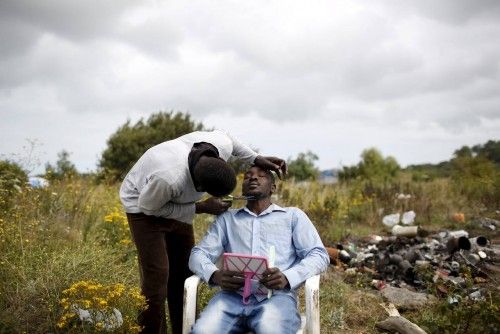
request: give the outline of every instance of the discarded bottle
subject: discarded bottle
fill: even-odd
[[[392,229],[392,234],[395,236],[414,237],[417,236],[418,232],[418,226],[405,226],[395,225]]]

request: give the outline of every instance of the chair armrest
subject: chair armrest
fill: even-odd
[[[197,292],[200,281],[200,277],[193,275],[186,279],[184,284],[183,315],[183,322],[182,333],[186,334],[190,333],[191,329],[195,322],[196,318]]]
[[[306,280],[305,287],[306,311],[306,330],[305,328],[307,334],[320,334],[320,318],[319,295],[320,275],[316,275]]]

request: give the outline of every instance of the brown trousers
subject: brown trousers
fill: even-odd
[[[140,213],[128,213],[127,217],[134,242],[137,248],[141,281],[141,290],[147,301],[147,309],[139,314],[138,321],[139,325],[144,327],[142,333],[164,334],[167,330],[165,310],[165,301],[168,300],[169,312],[173,333],[182,333],[184,280],[192,274],[187,266],[191,250],[194,245],[194,237],[192,225],[169,219],[147,215]]]

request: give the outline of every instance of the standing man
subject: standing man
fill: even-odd
[[[231,154],[245,162],[252,163],[266,170],[273,170],[279,175],[286,174],[287,169],[284,160],[278,158],[261,156],[224,132],[217,131],[197,131],[157,145],[146,151],[127,174],[120,188],[120,197],[125,209],[130,228],[138,253],[142,292],[147,301],[147,309],[140,314],[138,319],[139,325],[143,326],[143,333],[166,333],[165,299],[168,299],[169,311],[173,332],[181,334],[182,328],[183,285],[185,279],[191,275],[188,266],[188,260],[194,241],[192,222],[196,213],[205,213],[218,215],[226,211],[231,204],[216,198],[230,194],[236,186],[235,172],[227,162]],[[197,203],[205,192],[215,197]]]

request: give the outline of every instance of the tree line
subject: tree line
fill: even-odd
[[[487,175],[496,173],[500,166],[500,141],[489,140],[485,143],[472,146],[464,146],[456,150],[450,160],[435,164],[429,164],[411,165],[403,170],[394,157],[389,156],[385,157],[377,148],[368,148],[361,153],[359,164],[343,167],[338,172],[338,179],[342,182],[348,182],[354,180],[365,180],[378,183],[391,181],[402,171],[406,171],[412,174],[415,181],[424,181],[439,177],[452,177],[458,174],[472,176],[476,174]],[[141,119],[133,124],[130,120],[118,128],[107,140],[106,147],[99,160],[97,174],[101,180],[120,181],[136,161],[147,149],[160,143],[194,131],[209,130],[203,124],[192,119],[189,113],[160,111],[145,119]],[[289,176],[297,181],[316,180],[321,173],[316,164],[318,157],[315,153],[308,151],[299,154],[294,158],[288,158]],[[70,153],[63,149],[58,155],[58,159],[54,165],[46,163],[44,176],[51,180],[78,175],[77,169],[70,160]],[[22,168],[11,161],[4,160],[0,166],[0,177],[6,179],[8,175],[17,175],[14,179],[25,181]],[[238,173],[246,167],[236,162],[231,162]]]

